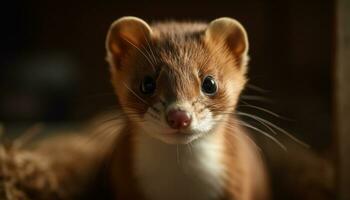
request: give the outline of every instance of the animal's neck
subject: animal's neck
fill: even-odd
[[[222,191],[224,167],[222,162],[224,149],[220,135],[212,134],[199,139],[188,145],[170,145],[162,142],[149,136],[145,133],[138,131],[135,137],[135,154],[134,156],[135,172],[142,190],[150,199],[191,199],[195,200],[200,199],[211,199],[217,197]]]

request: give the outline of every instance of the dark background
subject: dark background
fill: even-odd
[[[39,0],[7,3],[2,2],[0,60],[0,120],[6,124],[28,124],[40,121],[50,123],[81,122],[100,112],[109,110],[116,104],[109,81],[108,67],[104,59],[105,55],[104,42],[109,25],[117,18],[127,15],[137,16],[147,21],[167,19],[210,21],[218,17],[226,16],[238,19],[246,28],[250,41],[250,85],[242,97],[243,101],[269,109],[290,119],[288,120],[273,117],[265,113],[251,109],[246,111],[266,118],[293,133],[320,151],[327,149],[332,143],[331,126],[332,122],[331,117],[332,88],[331,81],[333,64],[334,20],[334,1],[280,1],[240,0],[227,2],[213,1],[184,2],[150,1],[139,2],[131,1],[122,2],[114,1],[49,1]],[[254,85],[265,90],[255,89]]]

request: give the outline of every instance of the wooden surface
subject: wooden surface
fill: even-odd
[[[339,155],[339,180],[340,188],[339,194],[341,200],[350,200],[350,193],[349,189],[350,185],[350,119],[350,1],[346,0],[339,0],[337,7],[338,11],[337,20],[338,24],[337,29],[337,57],[336,80],[335,88],[336,96],[336,106],[337,128],[338,133]]]

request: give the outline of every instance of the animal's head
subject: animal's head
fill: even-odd
[[[107,59],[110,64],[111,78],[119,101],[124,112],[132,123],[146,133],[167,143],[177,144],[190,142],[218,128],[220,124],[224,124],[235,108],[240,94],[246,82],[246,72],[248,57],[248,41],[246,33],[241,24],[232,18],[219,18],[207,24],[203,23],[179,23],[175,22],[157,23],[151,26],[139,18],[131,17],[123,17],[112,24],[108,34],[106,43],[107,51]]]

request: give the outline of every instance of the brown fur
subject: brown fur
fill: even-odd
[[[262,159],[255,143],[251,140],[249,135],[244,135],[248,133],[240,127],[235,127],[235,135],[226,133],[225,136],[225,142],[226,152],[224,162],[226,163],[229,176],[227,187],[228,196],[231,196],[227,199],[269,199],[269,190],[268,179]],[[232,131],[231,129],[226,131]]]

